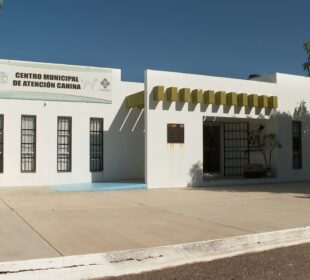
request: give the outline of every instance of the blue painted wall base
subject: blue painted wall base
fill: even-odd
[[[130,181],[112,181],[108,182],[101,182],[87,183],[71,184],[55,185],[47,186],[54,190],[61,192],[84,192],[105,191],[121,190],[138,189],[147,189],[147,187],[146,183],[142,182]]]

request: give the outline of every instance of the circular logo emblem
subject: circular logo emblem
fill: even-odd
[[[8,77],[7,73],[3,72],[0,72],[0,84],[6,84],[8,81]]]

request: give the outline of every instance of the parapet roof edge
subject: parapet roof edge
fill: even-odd
[[[261,83],[272,84],[276,85],[277,83],[278,82],[262,81],[263,80],[247,79],[237,78],[221,76],[214,76],[210,75],[198,74],[183,72],[168,71],[149,69],[144,70],[146,71],[163,72],[165,73],[189,75],[194,76],[208,77],[212,78],[227,79],[240,81],[247,82],[257,82]],[[278,73],[271,73],[273,74],[263,75],[260,77],[276,75]]]
[[[309,78],[309,82],[310,81],[310,77],[305,75],[300,75],[288,73],[278,72],[274,73],[277,75],[281,75],[290,76],[301,78]]]
[[[121,80],[121,82],[125,83],[136,84],[143,85],[144,84],[144,80],[143,82],[131,81],[125,80]]]
[[[0,59],[0,64],[6,64],[8,65],[13,64],[18,66],[35,67],[40,67],[44,68],[44,66],[48,66],[50,68],[66,70],[72,68],[79,70],[102,71],[102,72],[114,70],[122,71],[120,70],[122,69],[114,68],[100,67],[96,66],[92,66],[76,65],[68,64],[54,63],[44,62],[26,61],[18,60]]]

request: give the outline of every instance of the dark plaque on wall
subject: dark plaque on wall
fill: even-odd
[[[167,142],[170,143],[184,143],[184,124],[168,124],[167,127]]]

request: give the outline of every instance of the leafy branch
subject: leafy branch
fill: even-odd
[[[310,41],[304,43],[304,48],[307,54],[308,58],[307,62],[303,63],[303,66],[304,72],[305,70],[310,78]]]
[[[272,133],[265,134],[265,127],[261,124],[257,130],[252,138],[250,138],[250,145],[257,147],[259,152],[260,152],[263,157],[265,164],[266,169],[269,170],[271,169],[271,165],[272,155],[273,151],[277,148],[281,148],[282,146],[277,138],[276,134]]]

